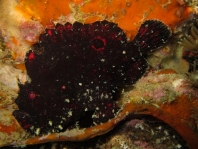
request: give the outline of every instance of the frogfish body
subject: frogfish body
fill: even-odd
[[[23,129],[32,134],[37,135],[46,134],[56,132],[61,132],[76,127],[85,128],[105,122],[115,117],[121,107],[117,102],[124,87],[135,83],[145,72],[147,67],[146,56],[155,49],[160,47],[168,40],[171,35],[170,29],[160,21],[152,20],[148,20],[143,23],[133,41],[128,41],[124,31],[114,23],[106,21],[99,21],[89,24],[84,24],[77,22],[73,24],[67,23],[65,25],[57,24],[54,29],[46,29],[44,33],[40,35],[38,43],[34,44],[29,51],[26,56],[25,64],[30,80],[24,84],[19,84],[20,88],[17,99],[15,101],[19,108],[12,113]]]

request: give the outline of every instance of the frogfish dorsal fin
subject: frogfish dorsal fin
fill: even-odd
[[[137,34],[134,39],[130,44],[133,44],[133,46],[137,46],[143,55],[149,52],[153,52],[151,51],[160,47],[165,43],[167,42],[170,37],[171,37],[172,33],[169,27],[167,26],[162,22],[158,20],[148,20],[144,22],[140,27]]]

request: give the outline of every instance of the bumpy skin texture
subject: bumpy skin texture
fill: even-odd
[[[125,33],[116,24],[106,21],[100,21],[90,24],[83,24],[76,22],[73,24],[67,23],[64,25],[57,24],[54,29],[46,29],[45,33],[41,34],[38,43],[32,46],[32,49],[27,53],[27,57],[25,63],[29,77],[31,78],[31,82],[26,82],[24,85],[20,84],[20,88],[19,95],[16,100],[19,110],[15,110],[13,114],[23,128],[29,132],[36,135],[63,131],[66,129],[75,127],[76,122],[82,127],[89,127],[95,124],[103,123],[116,116],[119,108],[116,102],[119,98],[121,90],[127,85],[131,85],[137,81],[146,71],[147,65],[145,58],[148,52],[155,48],[160,47],[171,36],[171,32],[162,22],[149,20],[142,24],[136,37],[132,42],[127,42]]]

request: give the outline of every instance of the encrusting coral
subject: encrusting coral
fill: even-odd
[[[164,149],[168,148],[169,149],[189,149],[189,147],[183,139],[172,129],[166,124],[163,122],[150,116],[141,115],[142,118],[129,120],[129,118],[116,126],[115,129],[108,133],[101,136],[96,137],[89,140],[84,141],[80,142],[51,142],[43,144],[24,147],[23,149],[33,149],[37,148],[44,149],[76,149],[74,148],[83,149],[87,149],[85,148],[93,149],[97,148],[98,149],[127,149],[125,148],[132,149]],[[14,149],[11,147],[4,147],[1,149]]]

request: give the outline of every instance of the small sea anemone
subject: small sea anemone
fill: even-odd
[[[198,87],[198,70],[196,70],[196,67],[197,61],[194,61],[193,67],[193,71],[191,73],[187,73],[189,79],[192,84],[192,86],[197,87]]]
[[[185,39],[183,39],[181,44],[188,50],[195,51],[193,50],[198,50],[198,28],[195,26],[198,24],[198,20],[196,20],[196,25],[192,24],[191,28],[190,26],[190,30],[189,34],[190,32],[189,36],[187,33],[184,38]]]
[[[161,68],[166,69],[172,69],[176,71],[178,73],[187,73],[189,69],[189,65],[187,61],[186,60],[182,58],[183,50],[184,49],[183,46],[182,47],[179,43],[175,49],[174,48],[173,54],[165,58],[161,61]]]
[[[198,50],[198,23],[197,16],[196,18],[192,20],[191,24],[189,26],[191,27],[187,30],[189,31],[185,34],[185,36],[182,41],[181,44],[185,49],[185,50],[190,51],[192,51],[197,52]],[[193,63],[193,67],[192,72],[188,73],[187,74],[189,79],[192,84],[192,86],[197,87],[198,87],[198,71],[196,70],[197,60],[196,58]]]
[[[178,73],[188,73],[190,67],[189,62],[185,59],[183,57],[185,51],[196,52],[198,51],[198,22],[196,14],[193,18],[194,19],[189,20],[183,27],[182,25],[182,31],[178,34],[180,34],[178,37],[179,39],[176,44],[177,44],[176,48],[174,48],[172,55],[169,56],[165,58],[161,61],[161,68],[166,69],[172,69],[176,71]],[[190,75],[191,81],[193,77],[194,79],[193,83],[196,79],[196,72],[195,68],[197,67],[194,67],[193,73]]]
[[[198,5],[198,1],[196,0],[178,0],[178,1],[181,5],[182,3],[188,6],[194,7]]]

